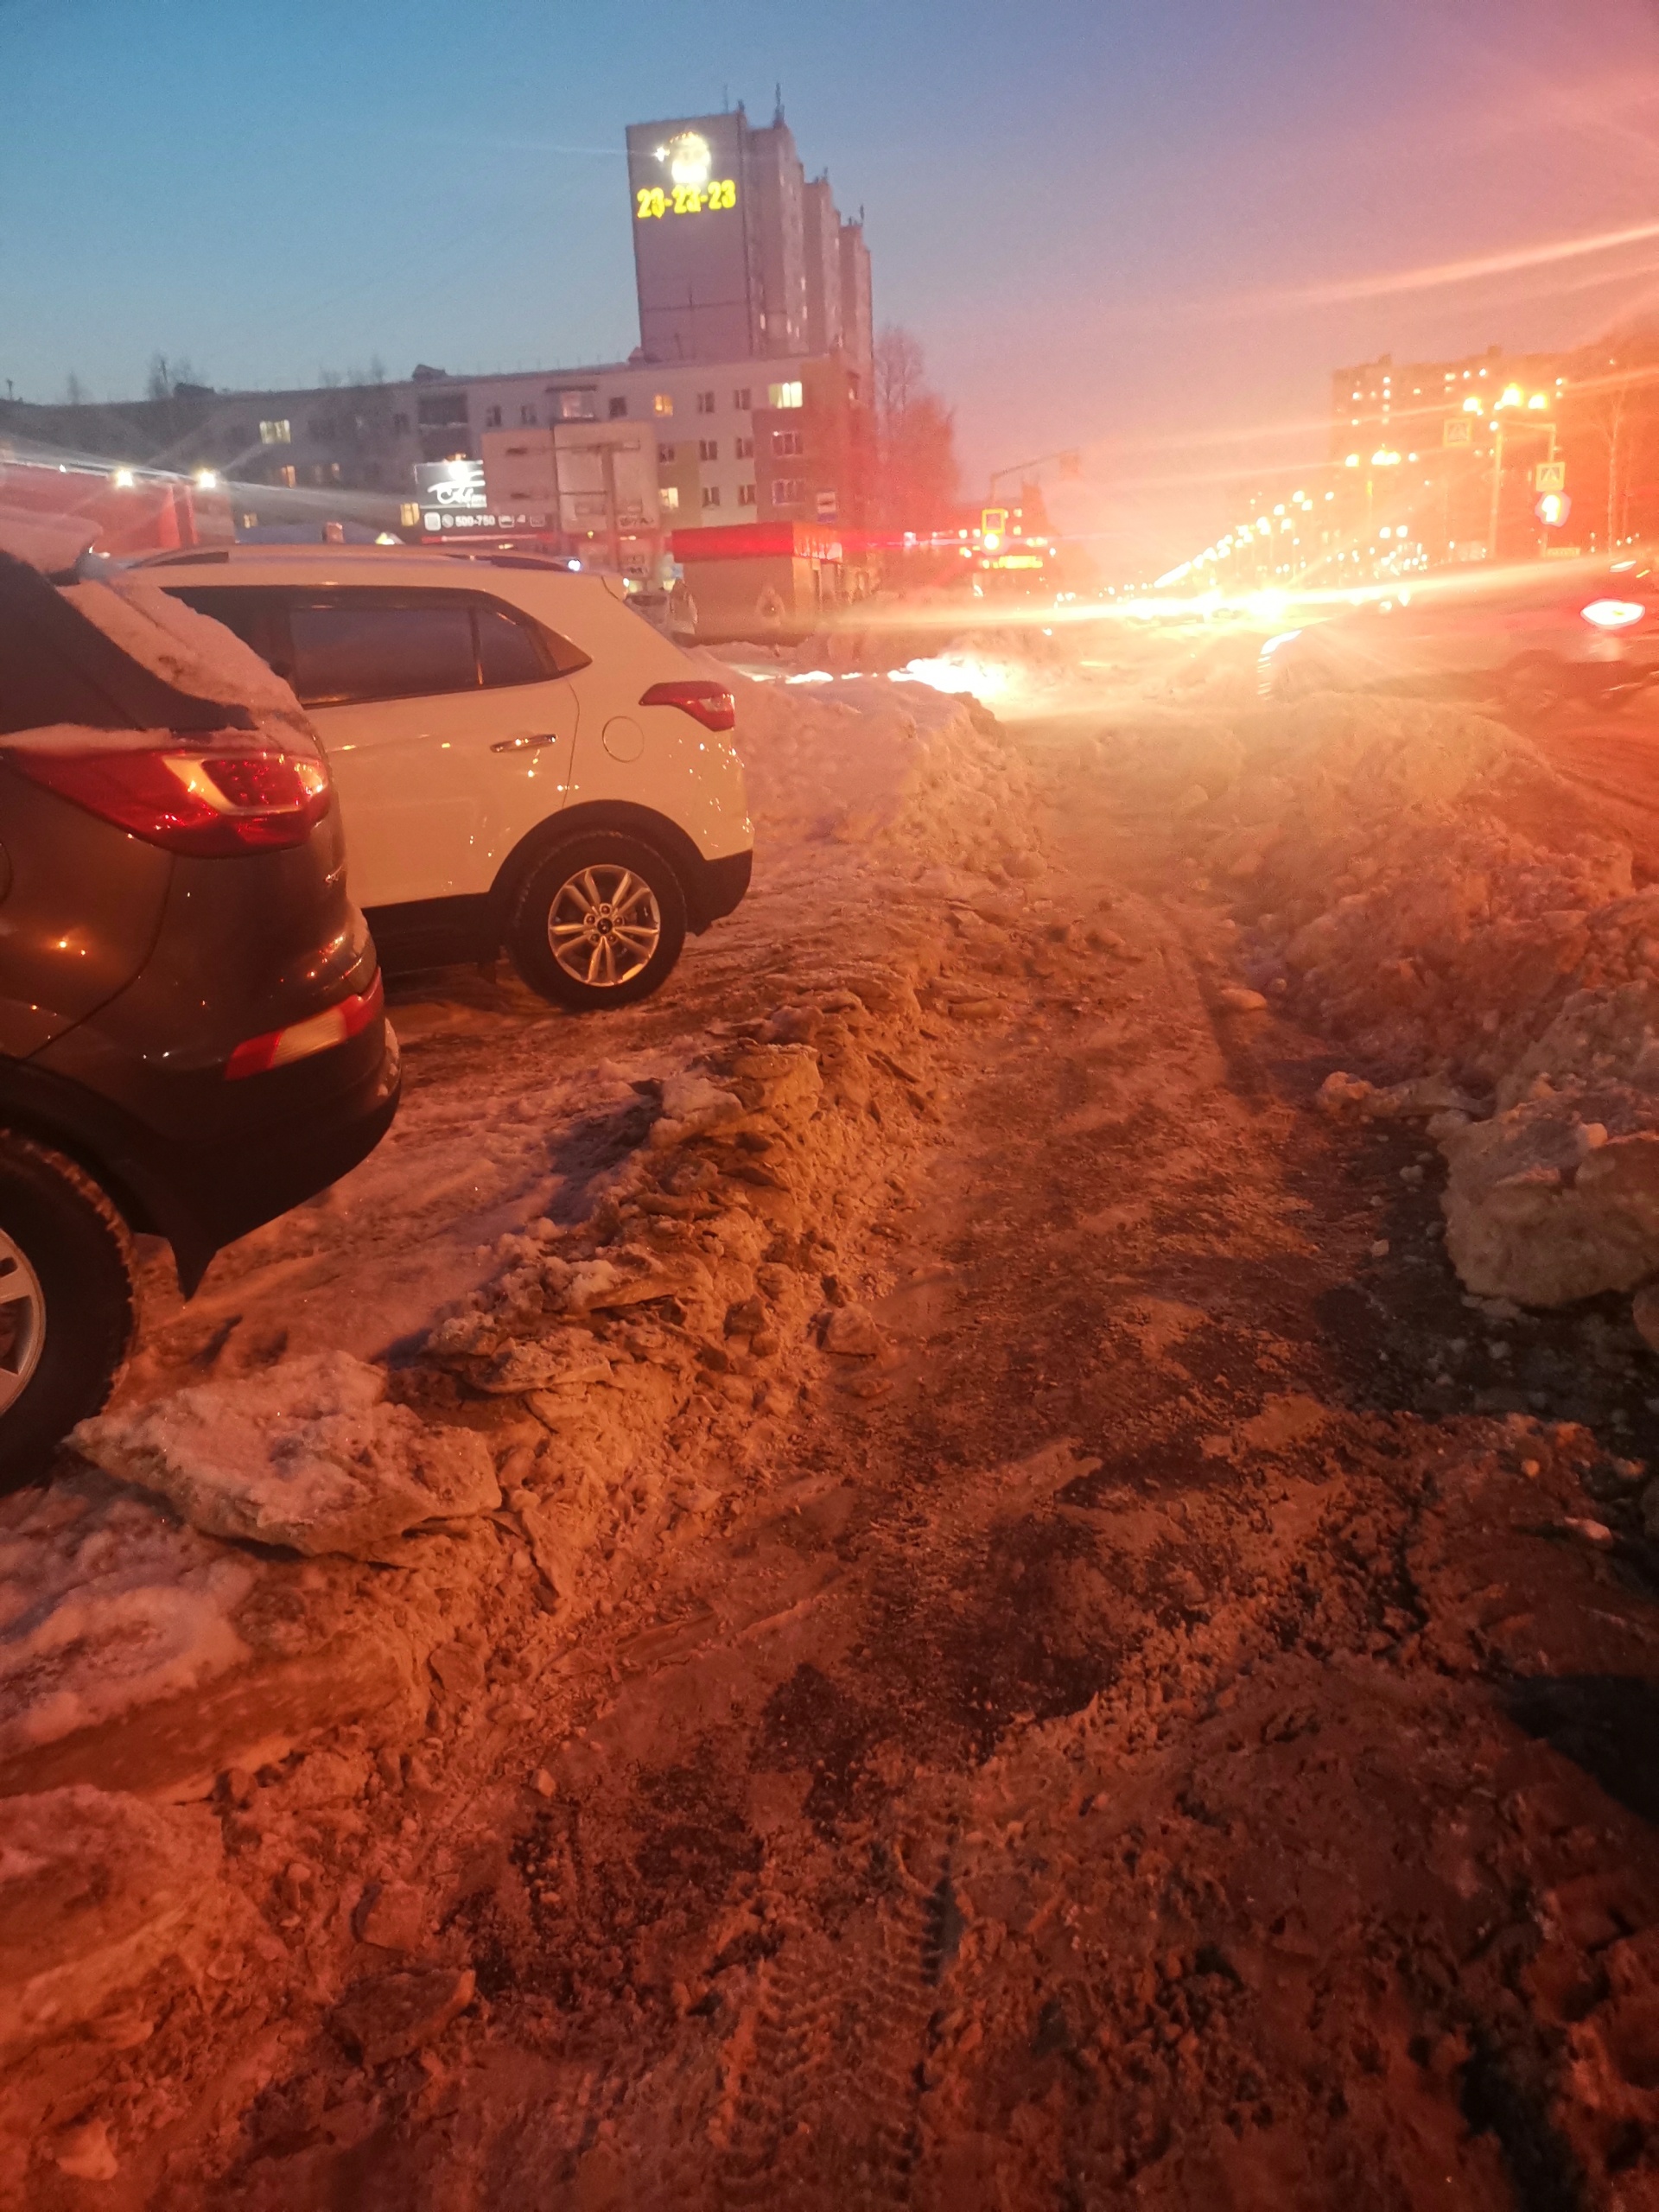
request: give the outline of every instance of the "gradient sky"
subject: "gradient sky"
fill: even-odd
[[[809,173],[827,166],[844,212],[866,208],[879,319],[911,327],[957,417],[965,489],[977,493],[988,470],[1064,445],[1084,449],[1087,480],[1065,493],[1067,520],[1094,534],[1109,575],[1186,554],[1230,518],[1223,491],[1248,453],[1263,459],[1319,454],[1331,367],[1391,348],[1397,358],[1576,340],[1659,290],[1659,237],[1447,282],[1421,273],[1659,221],[1659,0],[988,0],[629,5],[523,0],[0,0],[0,373],[23,397],[60,397],[70,372],[100,397],[137,393],[158,349],[220,387],[301,382],[378,359],[396,376],[423,359],[457,372],[621,358],[635,342],[624,125],[743,100],[766,121],[777,80]]]

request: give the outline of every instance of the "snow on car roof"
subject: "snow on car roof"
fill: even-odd
[[[223,728],[229,721],[252,728],[254,717],[235,690],[221,693],[205,663],[180,655],[171,663],[130,651],[126,642],[67,592],[56,588],[34,566],[0,554],[0,665],[7,671],[3,696],[0,696],[0,729],[10,739],[46,727],[82,726],[106,732],[157,727],[185,731]]]
[[[290,690],[251,649],[224,625],[201,614],[158,587],[130,573],[63,588],[61,595],[134,661],[177,690],[246,708],[264,723],[278,725],[283,739],[313,753],[320,749],[314,730]]]

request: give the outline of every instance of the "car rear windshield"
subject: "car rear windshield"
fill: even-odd
[[[251,719],[242,706],[207,700],[182,691],[129,656],[33,567],[0,553],[0,736],[61,724],[111,729],[168,729],[183,732],[251,727]]]
[[[445,590],[403,591],[378,586],[309,591],[302,587],[191,584],[166,588],[198,611],[223,621],[290,683],[304,706],[324,707],[547,682],[585,666],[590,658],[556,632],[488,594]]]

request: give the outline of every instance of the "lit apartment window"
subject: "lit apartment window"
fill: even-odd
[[[799,380],[771,385],[768,389],[770,406],[776,410],[796,409],[803,405],[803,386]]]
[[[718,441],[704,438],[699,442],[699,458],[701,461],[713,462],[718,460]]]
[[[492,404],[486,408],[484,426],[487,428],[499,428],[502,426],[502,407],[499,404]]]
[[[734,456],[739,461],[753,459],[754,451],[754,441],[753,437],[738,437],[734,442]]]
[[[699,392],[696,396],[696,411],[701,414],[712,415],[715,410],[715,394],[712,391],[706,391]]]
[[[803,434],[793,430],[785,431],[774,431],[772,435],[772,449],[774,457],[798,456],[804,453],[804,442]]]
[[[735,410],[741,412],[750,411],[752,404],[752,396],[751,388],[745,387],[734,389],[733,394],[733,404]]]
[[[674,412],[674,403],[671,394],[658,393],[653,396],[653,408],[656,414],[660,416],[671,416]]]
[[[534,404],[526,404],[520,407],[520,423],[524,426],[534,426],[537,420],[537,411]]]
[[[260,442],[264,445],[291,443],[291,424],[287,419],[274,421],[262,421],[259,426]]]
[[[746,482],[738,486],[738,504],[741,506],[754,506],[757,499],[756,486],[753,482]]]
[[[669,512],[677,511],[680,504],[679,486],[671,485],[659,488],[659,502],[663,510]]]
[[[773,480],[772,487],[772,502],[775,507],[799,504],[804,497],[804,480],[779,478]]]
[[[721,505],[721,487],[717,485],[710,485],[702,487],[701,504],[705,509],[717,507]]]
[[[569,421],[580,421],[594,419],[594,393],[590,390],[564,390],[556,395],[559,419]]]
[[[275,472],[275,481],[291,489],[296,483],[296,470],[293,464],[286,464],[278,467]]]
[[[658,458],[660,465],[670,465],[675,461],[678,448],[671,444],[659,444],[658,448]]]
[[[609,398],[607,410],[609,418],[613,420],[625,418],[627,414],[627,401],[626,396],[616,396]]]

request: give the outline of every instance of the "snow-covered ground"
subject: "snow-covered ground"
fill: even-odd
[[[1020,916],[1039,871],[1025,759],[982,709],[924,686],[868,677],[817,691],[736,678],[757,835],[756,889],[738,916],[694,944],[666,992],[633,1012],[579,1021],[550,1010],[508,975],[459,975],[393,993],[408,1080],[400,1121],[378,1153],[333,1191],[222,1254],[194,1300],[181,1304],[159,1250],[149,1265],[142,1338],[109,1410],[83,1427],[54,1486],[0,1504],[0,1877],[30,1894],[38,1827],[113,1834],[122,1821],[96,1792],[130,1790],[160,1804],[198,1800],[226,1770],[264,1766],[327,1726],[394,1712],[418,1727],[427,1662],[498,1602],[493,1585],[537,1594],[550,1645],[564,1649],[590,1609],[614,1605],[627,1561],[645,1572],[665,1529],[721,1510],[708,1470],[721,1452],[733,1481],[781,1435],[827,1340],[879,1387],[882,1342],[861,1304],[835,1286],[836,1258],[938,1132],[919,992],[936,996],[951,913]],[[12,2012],[22,2044],[94,2018],[156,1955],[148,1941],[62,1990],[55,1967]]]
[[[1621,843],[1526,741],[1484,715],[1418,702],[1256,702],[1250,638],[1193,630],[1028,645],[990,633],[906,652],[901,679],[758,653],[737,688],[759,833],[755,892],[649,1005],[601,1020],[558,1016],[500,972],[447,971],[394,993],[409,1088],[392,1138],[335,1192],[222,1254],[188,1306],[152,1258],[137,1357],[54,1489],[0,1505],[0,2199],[268,2211],[309,2201],[436,2212],[465,2203],[855,2205],[1416,2202],[1647,2202],[1659,2129],[1650,2058],[1659,1897],[1650,1731],[1659,1514],[1640,1430],[1652,1381],[1624,1294],[1656,1272],[1649,1000],[1659,921]]]
[[[1335,1080],[1326,1097],[1332,1110],[1420,1117],[1446,1156],[1447,1249],[1471,1291],[1546,1307],[1638,1286],[1659,1271],[1659,885],[1634,883],[1630,845],[1604,825],[1530,741],[1486,714],[1434,702],[1326,695],[1295,707],[1177,717],[1129,739],[1135,772],[1181,813],[1196,868],[1248,920],[1252,978],[1317,1032],[1345,1046],[1372,1086]]]

